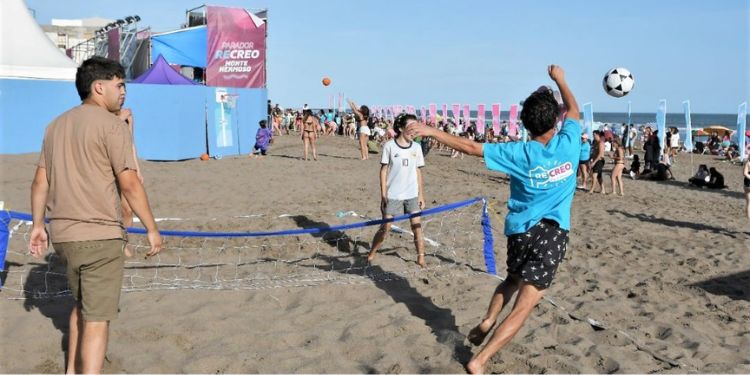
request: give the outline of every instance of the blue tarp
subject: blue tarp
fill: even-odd
[[[155,63],[151,67],[151,68],[136,79],[131,82],[134,83],[157,84],[178,85],[193,85],[197,84],[176,71],[169,64],[162,55],[159,55]]]
[[[196,67],[207,67],[207,27],[204,25],[152,36],[151,38],[152,50],[151,54],[152,58],[152,63],[156,61],[157,57],[161,54],[171,64]]]
[[[181,160],[195,158],[206,152],[205,111],[205,86],[129,84],[125,106],[132,109],[134,117],[134,138],[139,158],[150,160]]]
[[[206,152],[213,156],[225,156],[251,153],[259,121],[266,118],[267,89],[224,89],[199,85],[155,85],[130,83],[124,107],[133,109],[135,124],[134,138],[140,158],[150,160],[181,160],[195,158]],[[41,149],[45,129],[54,118],[80,104],[73,82],[1,79],[0,84],[0,154],[38,153]],[[217,125],[221,120],[221,104],[216,101],[216,90],[223,90],[234,96],[234,105],[224,104],[225,138],[221,143],[217,137]]]
[[[46,127],[53,119],[76,105],[81,104],[73,81],[56,81],[13,79],[0,79],[0,154],[7,154],[31,153],[40,151]]]
[[[246,89],[206,87],[206,106],[209,155],[214,156],[222,156],[251,153],[254,145],[256,132],[259,127],[259,121],[267,118],[267,111],[259,110],[267,105],[267,89]],[[226,103],[222,105],[216,101],[217,91],[226,93],[233,96],[235,104]]]

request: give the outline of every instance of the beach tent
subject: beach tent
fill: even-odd
[[[207,31],[207,26],[203,25],[154,35],[151,37],[152,51],[152,62],[156,62],[159,55],[163,56],[169,63],[183,66],[200,67],[205,68],[207,65],[207,52],[208,48],[207,41],[208,36]]]
[[[158,55],[156,62],[151,67],[151,68],[136,79],[131,82],[135,83],[158,84],[179,85],[193,85],[197,84],[173,69],[162,55]]]
[[[2,39],[0,46],[0,78],[60,80],[74,80],[77,67],[76,63],[69,58],[48,38],[32,16],[23,0],[1,0],[0,5],[0,35]]]

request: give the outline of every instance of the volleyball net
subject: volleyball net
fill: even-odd
[[[492,232],[486,199],[474,198],[424,210],[420,214],[402,215],[386,220],[370,218],[352,211],[273,215],[258,214],[230,217],[159,220],[159,228],[164,240],[163,251],[149,259],[143,259],[150,247],[143,228],[129,228],[129,242],[136,255],[125,260],[123,292],[173,289],[248,290],[303,287],[325,284],[357,284],[417,278],[427,275],[440,278],[483,272],[495,273]],[[31,228],[31,215],[12,211],[1,211],[0,216],[0,261],[2,293],[7,299],[50,298],[70,295],[64,265],[52,248],[43,259],[32,258],[27,252]],[[413,215],[421,218],[427,267],[421,269],[416,262],[417,254],[409,220]],[[385,221],[392,222],[392,230],[372,263],[366,261],[373,236]],[[186,225],[202,231],[181,231]],[[229,232],[225,230],[238,228],[245,232]]]

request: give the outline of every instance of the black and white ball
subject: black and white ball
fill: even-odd
[[[619,98],[626,95],[634,88],[634,79],[631,73],[627,69],[620,67],[609,70],[603,80],[603,87],[608,95]]]

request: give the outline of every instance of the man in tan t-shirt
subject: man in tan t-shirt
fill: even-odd
[[[120,191],[147,229],[147,236],[151,247],[147,257],[157,254],[163,246],[143,186],[138,179],[131,138],[127,125],[114,114],[118,112],[125,96],[124,71],[120,63],[99,57],[93,57],[83,62],[76,73],[76,87],[83,103],[59,116],[48,125],[31,191],[33,224],[29,248],[31,255],[41,257],[49,245],[44,220],[49,219],[49,235],[54,248],[66,265],[66,272],[71,291],[77,302],[71,313],[66,373],[101,373],[107,347],[109,322],[117,317],[124,263],[125,228],[122,223]]]

